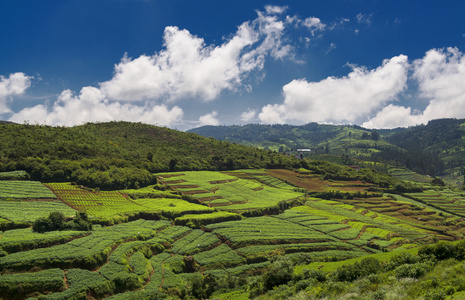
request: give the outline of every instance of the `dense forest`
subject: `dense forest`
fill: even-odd
[[[139,123],[120,122],[90,123],[73,127],[55,127],[40,125],[16,124],[0,123],[0,171],[25,170],[31,175],[31,179],[47,182],[56,181],[73,181],[88,186],[106,189],[133,188],[150,184],[157,180],[151,173],[158,172],[184,170],[227,170],[245,168],[299,167],[299,161],[267,151],[203,137],[198,135]]]

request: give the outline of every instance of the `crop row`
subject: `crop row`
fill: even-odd
[[[200,252],[205,249],[211,247],[221,241],[213,234],[204,232],[201,230],[194,230],[189,234],[175,242],[172,247],[172,252],[187,255],[192,255],[192,254]]]
[[[55,201],[21,201],[14,200],[10,201],[0,201],[1,208],[0,211],[0,217],[16,222],[32,222],[39,218],[48,216],[50,212],[55,211],[61,212],[66,216],[74,216],[76,211],[63,203]]]
[[[206,228],[213,230],[214,233],[224,237],[232,242],[236,248],[241,246],[257,244],[275,244],[282,243],[305,242],[317,242],[332,241],[334,239],[326,235],[310,229],[301,225],[277,218],[269,217],[256,217],[238,221],[232,221],[208,225]]]
[[[6,274],[0,275],[0,296],[7,298],[13,298],[18,299],[28,294],[35,292],[50,292],[59,291],[64,288],[64,275],[62,269],[51,269],[32,273]]]
[[[186,225],[192,227],[200,227],[209,224],[235,220],[240,220],[241,216],[237,214],[225,211],[218,211],[214,212],[205,214],[186,214],[176,218],[174,223],[177,225]]]
[[[221,244],[221,245],[211,250],[205,251],[194,255],[194,260],[201,265],[210,268],[215,268],[232,266],[240,264],[245,263],[245,259],[237,254],[230,248],[225,244]]]
[[[67,243],[49,247],[14,253],[0,258],[0,270],[24,270],[31,266],[44,267],[57,267],[70,266],[92,268],[102,264],[106,259],[113,247],[128,239],[148,239],[156,236],[159,225],[156,221],[150,221],[141,220],[118,225],[107,228],[95,228],[91,235],[75,239]]]
[[[10,180],[6,181],[0,180],[0,198],[10,198],[25,199],[23,198],[36,199],[45,198],[56,199],[56,196],[46,187],[41,183],[37,181],[22,181]]]
[[[18,252],[38,248],[47,247],[52,245],[64,243],[75,238],[85,236],[88,232],[76,231],[53,231],[42,233],[33,232],[32,228],[25,228],[23,229],[17,229],[4,232],[0,239],[0,248],[9,253]]]

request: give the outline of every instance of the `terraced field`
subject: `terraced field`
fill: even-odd
[[[347,192],[353,193],[362,192],[367,192],[369,187],[373,185],[364,183],[360,181],[327,181],[321,180],[318,176],[309,174],[300,174],[295,171],[289,170],[271,169],[273,170],[269,170],[269,174],[284,181],[289,182],[294,185],[314,192],[324,192],[335,191],[335,190],[346,193]]]
[[[254,180],[243,179],[229,174],[237,174],[231,172],[227,174],[217,172],[202,171],[198,172],[190,172],[163,174],[158,174],[160,180],[170,188],[182,193],[182,194],[191,196],[203,204],[223,210],[236,211],[241,211],[253,209],[263,209],[276,207],[282,202],[290,201],[302,197],[302,193],[292,191],[289,185],[269,175],[255,174],[254,178],[259,176],[264,181],[268,182],[267,184]],[[243,176],[244,172],[238,174]]]
[[[60,200],[79,211],[84,211],[92,216],[102,218],[110,218],[117,215],[122,215],[134,213],[156,213],[165,214],[171,216],[178,216],[190,213],[204,213],[213,212],[213,209],[201,205],[190,203],[178,198],[141,198],[133,200],[117,191],[94,191],[82,188],[78,186],[67,183],[50,183],[46,185],[55,192]]]
[[[465,192],[458,192],[447,189],[440,190],[431,190],[433,189],[420,193],[413,193],[405,194],[408,196],[423,202],[427,204],[440,209],[446,212],[453,213],[454,215],[461,216],[465,217]]]
[[[465,223],[461,217],[443,212],[452,209],[445,204],[438,209],[439,201],[432,201],[429,207],[413,198],[432,199],[453,198],[458,210],[461,199],[450,191],[419,193],[407,198],[397,195],[386,195],[382,197],[352,197],[328,200],[309,197],[295,188],[317,185],[319,190],[326,190],[326,186],[345,191],[363,191],[370,186],[359,182],[320,181],[285,170],[242,170],[231,172],[185,172],[157,174],[160,184],[136,190],[112,191],[97,191],[66,183],[46,183],[58,200],[36,201],[21,199],[1,201],[0,222],[31,222],[53,210],[61,211],[72,217],[78,209],[93,215],[94,227],[93,231],[54,231],[42,234],[33,232],[31,228],[11,229],[0,233],[0,294],[8,299],[16,297],[25,298],[43,293],[40,299],[102,298],[117,299],[138,299],[161,296],[163,292],[181,297],[183,288],[192,288],[200,280],[223,280],[244,274],[255,274],[270,266],[277,257],[286,257],[298,264],[318,263],[363,257],[370,254],[408,249],[431,242],[435,239],[450,240],[461,239],[465,233]],[[94,225],[110,218],[129,215],[134,220],[120,218],[121,224],[109,226]],[[16,218],[12,210],[16,207]]]

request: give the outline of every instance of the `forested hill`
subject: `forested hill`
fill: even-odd
[[[447,175],[463,175],[465,163],[465,119],[441,119],[431,121],[426,125],[412,127],[405,131],[390,136],[386,138],[387,141],[400,147],[408,151],[413,154],[417,153],[436,158],[443,163],[443,173]]]
[[[298,164],[296,160],[262,150],[203,137],[198,135],[139,123],[119,122],[93,123],[72,127],[56,127],[36,125],[0,123],[0,171],[25,170],[29,172],[33,179],[44,181],[75,181],[81,184],[106,188],[135,187],[153,183],[154,179],[152,172],[191,170],[220,170],[246,168],[287,167]]]
[[[348,126],[328,125],[313,123],[300,126],[288,125],[268,125],[250,124],[242,126],[233,125],[231,126],[205,126],[193,129],[189,131],[203,136],[245,144],[262,147],[266,147],[277,151],[280,146],[291,149],[304,148],[314,148],[312,149],[324,148],[327,142],[331,142],[338,139],[363,138],[370,139],[371,131],[358,126]]]
[[[407,167],[419,173],[433,175],[461,175],[465,161],[465,120],[449,119],[432,120],[426,125],[405,128],[374,130],[365,129],[359,126],[337,125],[326,125],[311,123],[302,126],[282,125],[263,125],[253,124],[241,126],[205,126],[188,131],[208,137],[279,151],[294,150],[300,148],[311,148],[313,154],[325,154],[346,155],[356,158],[381,162],[387,162],[395,165]]]

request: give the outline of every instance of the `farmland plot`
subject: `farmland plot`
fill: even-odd
[[[37,219],[43,217],[48,217],[49,213],[53,211],[57,211],[62,212],[65,216],[70,217],[75,215],[76,211],[63,203],[55,201],[29,201],[13,200],[11,201],[0,201],[1,208],[0,211],[0,217],[15,222],[33,222]]]
[[[87,213],[95,217],[105,218],[112,217],[116,215],[120,215],[143,212],[155,212],[164,213],[173,219],[177,216],[188,213],[204,213],[213,212],[213,209],[200,205],[187,202],[178,198],[141,198],[133,200],[127,198],[117,191],[100,191],[98,192],[86,190],[69,183],[51,183],[47,184],[57,195],[63,202],[76,209]]]
[[[275,185],[279,185],[278,181],[282,183],[281,185],[285,188],[272,187],[258,181],[253,181],[232,176],[227,174],[236,174],[233,172],[225,173],[204,171],[202,172],[190,172],[176,173],[175,176],[167,178],[163,177],[164,174],[159,174],[163,179],[163,183],[172,188],[186,195],[190,195],[204,204],[223,210],[236,211],[273,207],[284,201],[288,201],[302,196],[302,193],[294,192],[284,183],[278,180]],[[272,181],[271,176],[267,180]]]
[[[54,194],[40,182],[34,181],[0,180],[0,198],[25,199],[57,199],[56,195]]]

